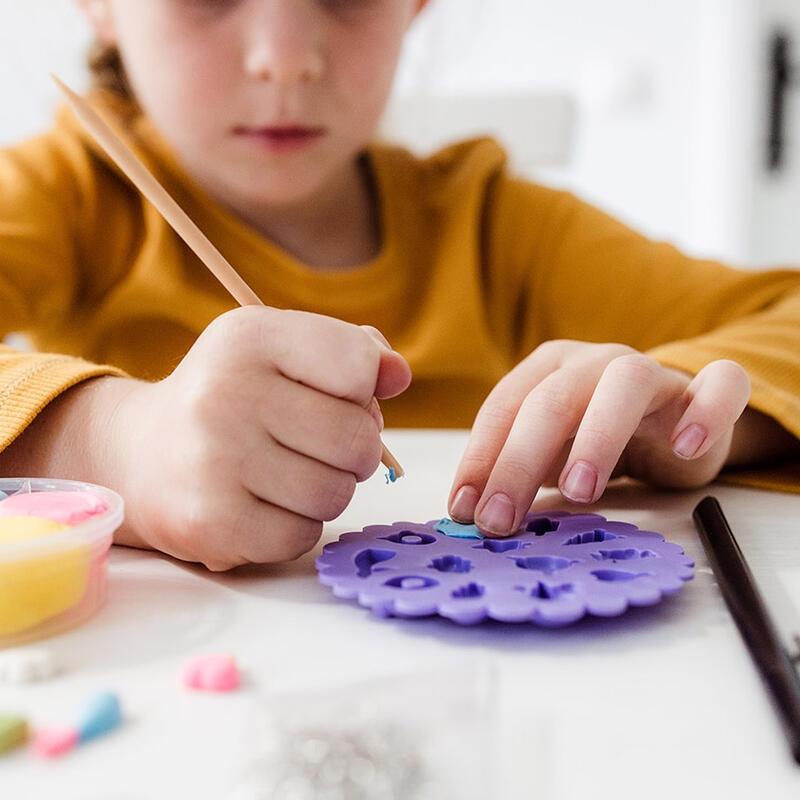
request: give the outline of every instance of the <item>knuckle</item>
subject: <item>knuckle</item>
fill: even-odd
[[[272,317],[272,309],[258,306],[245,306],[228,311],[213,320],[205,329],[215,338],[219,336],[225,345],[241,349],[243,343],[253,342],[255,337],[263,335],[264,330],[269,328],[268,322]]]
[[[554,419],[560,422],[571,422],[576,415],[575,402],[576,393],[570,383],[562,382],[544,382],[531,392],[525,402],[526,410],[534,410],[540,415],[550,420]]]
[[[605,455],[620,449],[617,441],[604,429],[596,426],[587,426],[582,429],[579,434],[579,444],[581,451],[589,454],[585,457],[590,461],[596,461],[597,459],[592,458],[592,454],[596,453]]]
[[[273,352],[282,348],[289,348],[294,340],[291,329],[296,319],[292,312],[279,309],[260,307],[247,307],[241,310],[250,310],[253,316],[251,324],[241,332],[255,336],[257,344],[268,352]]]
[[[321,537],[323,526],[321,521],[306,520],[300,527],[297,537],[298,543],[298,547],[302,548],[301,554],[306,552],[315,546]]]
[[[220,397],[218,391],[220,386],[213,376],[206,374],[200,376],[189,386],[184,394],[183,402],[185,403],[187,418],[204,429],[215,428],[220,423],[219,412]]]
[[[497,390],[493,390],[480,408],[476,418],[475,424],[491,434],[506,434],[516,418],[517,409],[515,405],[504,401],[502,391],[498,383]]]
[[[193,372],[190,381],[185,381],[181,388],[180,402],[188,421],[203,431],[216,431],[227,428],[229,421],[228,410],[241,404],[241,398],[236,397],[237,385],[229,380],[229,373],[223,368],[217,369],[210,363]]]
[[[459,483],[468,482],[473,483],[471,479],[475,476],[486,476],[491,472],[494,462],[489,453],[476,449],[476,450],[465,453],[461,461],[458,472],[461,477]]]
[[[237,312],[241,309],[236,309],[226,312],[214,318],[205,328],[202,335],[207,340],[215,341],[219,338],[224,339],[232,335],[232,331],[238,326],[238,321]]]
[[[180,513],[172,515],[165,523],[165,528],[172,531],[172,538],[177,542],[181,558],[194,562],[200,563],[213,572],[222,572],[233,568],[243,562],[233,559],[226,554],[221,556],[217,547],[221,526],[215,523],[212,510],[203,498],[196,498],[182,503]]]
[[[534,352],[549,355],[559,354],[576,344],[575,340],[560,338],[547,340],[541,343],[535,348]]]
[[[614,342],[598,344],[593,346],[596,352],[609,361],[621,357],[628,355],[635,355],[639,352],[627,345]]]
[[[565,339],[551,339],[540,343],[526,358],[523,363],[527,361],[531,361],[542,364],[559,364],[566,360],[575,349],[579,343],[573,340]]]
[[[335,355],[336,370],[331,373],[331,393],[337,396],[353,398],[364,404],[373,396],[378,375],[379,359],[377,342],[366,332],[357,326],[335,320],[336,324],[327,329],[324,334],[328,341],[328,352]]]
[[[363,460],[360,465],[360,469],[356,471],[355,476],[356,480],[365,480],[375,473],[381,463],[381,459],[383,454],[383,446],[379,436],[375,436],[372,441],[372,449],[366,453]]]
[[[538,345],[533,351],[532,355],[546,357],[557,354],[564,346],[563,340],[547,340]]]
[[[344,462],[352,472],[362,478],[370,475],[377,469],[382,453],[382,447],[377,427],[373,418],[368,412],[359,410],[350,426],[342,425],[342,440],[338,451],[344,454]]]
[[[514,486],[533,486],[539,479],[538,472],[535,459],[522,453],[509,453],[502,456],[498,465],[498,473],[502,473],[504,477],[504,483]]]
[[[320,521],[330,521],[335,519],[343,513],[351,501],[356,489],[356,477],[349,473],[344,473],[334,479],[327,482],[327,491],[321,506]]]
[[[389,342],[379,329],[371,325],[361,325],[361,329],[368,334],[371,338],[385,346],[390,348],[391,346]]]
[[[372,396],[377,378],[379,362],[378,345],[371,336],[359,328],[353,328],[349,331],[354,341],[345,351],[345,363],[349,376],[353,379],[360,390],[358,395]]]
[[[209,515],[206,500],[202,497],[192,497],[182,502],[180,513],[172,518],[172,526],[180,531],[182,539],[186,540],[194,546],[204,543],[208,540],[209,528]]]
[[[656,380],[660,372],[661,368],[655,360],[641,353],[631,352],[613,358],[606,367],[605,374],[612,378],[625,381],[637,387],[649,385]]]
[[[246,550],[248,545],[253,540],[254,519],[246,503],[239,503],[235,510],[229,509],[223,518],[221,511],[216,511],[214,516],[209,516],[209,527],[213,527],[215,536],[223,536],[227,548],[231,550],[242,551]]]
[[[278,550],[276,561],[293,561],[311,550],[317,543],[322,533],[322,522],[298,517],[297,523],[292,529],[289,535],[284,537]]]

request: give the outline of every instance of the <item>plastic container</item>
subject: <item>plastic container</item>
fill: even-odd
[[[107,596],[108,553],[114,533],[124,519],[124,501],[116,492],[101,486],[75,481],[38,478],[0,478],[0,492],[10,496],[26,493],[55,492],[88,492],[100,498],[107,507],[104,511],[63,529],[30,538],[5,542],[0,536],[0,648],[50,636],[73,627],[86,620],[102,606]],[[46,515],[34,514],[41,519]]]

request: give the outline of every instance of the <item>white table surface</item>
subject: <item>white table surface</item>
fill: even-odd
[[[23,749],[0,759],[0,799],[141,800],[148,798],[226,798],[254,755],[253,725],[267,693],[336,689],[360,680],[446,669],[455,675],[468,664],[485,664],[494,675],[496,712],[490,733],[495,746],[473,755],[493,768],[491,797],[566,800],[577,798],[754,798],[796,800],[800,795],[800,769],[792,763],[776,717],[754,667],[717,588],[691,520],[692,507],[707,492],[657,493],[629,483],[611,489],[592,510],[663,533],[697,560],[697,575],[679,596],[650,609],[636,609],[614,620],[588,620],[558,631],[499,624],[463,628],[442,620],[380,620],[350,602],[338,600],[317,582],[313,561],[323,543],[371,523],[429,519],[443,515],[451,478],[466,439],[464,432],[387,432],[384,439],[406,468],[409,477],[387,487],[380,473],[360,487],[349,510],[328,527],[316,551],[291,564],[241,569],[233,574],[215,574],[155,554],[118,548],[112,550],[109,600],[100,613],[83,626],[46,642],[68,668],[61,677],[43,684],[0,688],[0,710],[20,712],[36,723],[67,722],[89,693],[106,687],[119,692],[127,719],[123,728],[56,761],[42,762]],[[800,601],[800,497],[719,486],[712,487],[749,558],[770,562],[788,594]],[[238,693],[222,696],[199,695],[182,689],[177,678],[184,662],[195,653],[234,652],[246,672],[246,683]],[[554,492],[544,492],[533,508],[569,508]]]

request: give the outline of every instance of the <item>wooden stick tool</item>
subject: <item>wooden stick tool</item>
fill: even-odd
[[[78,118],[92,136],[136,187],[154,206],[200,260],[222,284],[240,305],[264,305],[260,299],[212,243],[150,172],[145,165],[89,104],[56,76],[51,75]],[[385,445],[382,445],[382,462],[387,468],[392,480],[404,476],[404,470]]]

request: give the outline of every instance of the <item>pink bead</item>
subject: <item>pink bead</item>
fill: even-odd
[[[183,682],[185,686],[192,689],[209,691],[224,692],[234,690],[240,686],[240,677],[238,667],[232,655],[206,655],[195,658],[186,665],[183,672]]]
[[[79,732],[72,728],[53,728],[43,728],[36,731],[32,741],[32,749],[38,755],[44,758],[53,758],[73,750],[79,741]]]
[[[96,494],[86,491],[75,492],[63,491],[17,493],[0,502],[0,516],[34,516],[52,520],[67,525],[74,525],[108,510],[104,500]]]

